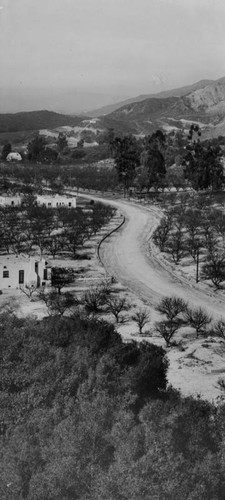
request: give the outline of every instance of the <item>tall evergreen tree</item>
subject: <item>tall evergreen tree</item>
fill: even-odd
[[[220,159],[221,155],[221,151],[219,146],[213,146],[210,142],[204,143],[196,142],[191,145],[189,145],[187,154],[184,161],[185,167],[185,176],[190,182],[193,188],[197,190],[206,189],[211,188],[212,190],[216,190],[222,187],[224,180],[223,167]]]
[[[148,183],[147,188],[155,187],[156,189],[162,186],[166,173],[165,161],[163,153],[165,144],[165,137],[163,133],[158,129],[153,135],[145,138],[144,164],[147,170],[147,181]]]
[[[1,155],[3,160],[5,160],[10,152],[11,152],[12,148],[11,144],[8,142],[3,146]]]
[[[140,165],[140,148],[139,144],[137,140],[134,136],[130,135],[122,138],[116,137],[112,143],[113,155],[115,160],[115,164],[118,176],[118,180],[123,184],[125,194],[134,181],[137,167]]]

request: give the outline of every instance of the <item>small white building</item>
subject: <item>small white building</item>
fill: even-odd
[[[57,208],[61,207],[70,208],[76,208],[76,197],[68,197],[64,195],[60,195],[56,194],[55,196],[51,195],[37,195],[37,204],[40,206],[44,206],[48,208]],[[0,206],[20,206],[23,200],[23,197],[19,195],[14,195],[16,196],[0,196]]]
[[[19,288],[24,285],[34,283],[37,287],[46,285],[51,283],[51,268],[48,263],[44,258],[40,259],[33,257],[29,257],[21,254],[17,256],[15,255],[4,255],[0,256],[0,289],[12,288],[14,289]]]
[[[68,197],[64,195],[60,195],[56,194],[55,196],[49,195],[38,195],[37,197],[37,201],[38,205],[44,206],[52,208],[66,207],[67,208],[76,208],[76,197]]]
[[[18,195],[14,195],[16,196],[0,196],[0,206],[20,206],[21,204],[22,197]]]
[[[21,157],[20,153],[16,152],[11,152],[7,155],[6,160],[10,162],[13,161],[22,161],[22,155]]]

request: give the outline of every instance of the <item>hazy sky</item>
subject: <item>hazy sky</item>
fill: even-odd
[[[216,79],[225,75],[225,0],[0,0],[0,87],[23,88],[73,89],[121,96],[130,96],[158,91],[195,82],[203,78]]]

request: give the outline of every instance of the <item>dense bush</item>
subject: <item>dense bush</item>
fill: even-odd
[[[223,500],[225,495],[224,444],[224,406],[215,407],[201,400],[183,399],[172,389],[166,390],[167,361],[163,349],[145,342],[140,344],[133,342],[125,344],[112,325],[78,316],[56,318],[52,317],[41,320],[18,318],[15,313],[6,310],[0,313],[0,391],[1,413],[0,430],[1,452],[0,492],[2,500],[62,500],[102,500],[109,499],[131,500],[155,498],[169,500],[178,499]]]

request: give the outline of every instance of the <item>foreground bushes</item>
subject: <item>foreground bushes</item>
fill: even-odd
[[[139,499],[192,500],[223,500],[225,495],[224,446],[224,419],[225,407],[216,408],[205,402],[191,399],[181,399],[179,395],[170,389],[166,390],[167,362],[162,348],[144,342],[139,345],[134,342],[123,344],[121,338],[112,325],[92,319],[75,317],[59,318],[51,317],[39,322],[32,319],[18,319],[14,313],[4,312],[0,315],[0,395],[1,417],[0,493],[1,499],[20,500],[69,500],[73,499],[92,500],[135,500]]]

